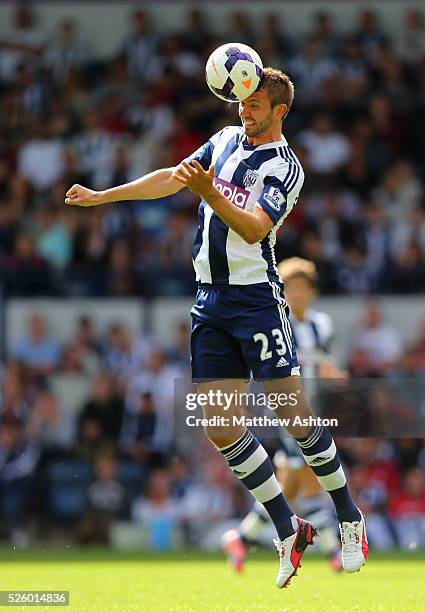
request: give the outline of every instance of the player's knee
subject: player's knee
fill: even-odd
[[[231,429],[224,427],[214,427],[208,426],[204,428],[204,430],[207,437],[213,444],[219,448],[222,448],[231,444],[239,439],[243,435],[244,431],[243,429]]]

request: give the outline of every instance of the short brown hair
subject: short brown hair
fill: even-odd
[[[288,75],[277,69],[269,67],[263,69],[263,77],[260,84],[259,89],[267,89],[269,95],[272,109],[276,105],[284,103],[287,107],[287,111],[282,119],[286,117],[292,105],[294,97],[294,86]]]
[[[317,271],[314,262],[298,257],[294,257],[281,261],[278,266],[278,274],[284,282],[290,279],[298,277],[304,278],[313,288],[317,288],[318,278]]]

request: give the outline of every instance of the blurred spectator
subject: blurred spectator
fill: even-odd
[[[190,328],[186,321],[182,321],[177,325],[174,346],[167,351],[167,357],[170,362],[174,362],[182,367],[190,362]]]
[[[86,64],[90,61],[91,57],[90,51],[87,43],[79,35],[77,22],[70,18],[65,18],[59,23],[55,38],[53,38],[45,48],[43,60],[45,65],[52,70],[55,77],[60,81],[65,80],[68,72],[69,68]]]
[[[378,376],[379,372],[373,364],[369,354],[364,348],[358,346],[351,349],[347,361],[347,368],[351,378],[365,378]]]
[[[41,257],[37,255],[34,242],[29,234],[22,231],[16,235],[12,254],[0,261],[0,274],[6,293],[12,296],[30,296],[49,295],[52,287],[51,271],[46,261]]]
[[[165,469],[157,469],[151,472],[143,495],[135,499],[131,507],[131,517],[135,521],[148,529],[150,544],[151,548],[158,550],[166,549],[170,547],[172,540],[172,533],[174,528],[180,524],[180,509],[178,501],[172,497],[171,490],[171,484],[169,471]]]
[[[273,47],[279,55],[280,60],[275,65],[279,65],[293,54],[294,47],[294,43],[284,27],[284,19],[282,14],[279,10],[279,13],[269,13],[265,14],[264,19],[260,33],[260,38],[256,44],[258,46],[259,42],[268,39],[272,42]],[[274,65],[273,63],[268,65]]]
[[[12,206],[7,206],[6,203],[0,202],[0,258],[11,254],[18,230],[18,222],[15,211],[14,211]]]
[[[419,546],[423,547],[425,543],[425,476],[422,470],[418,468],[413,468],[406,473],[403,479],[402,487],[391,497],[389,505],[389,512],[391,517],[394,522],[399,542],[402,547],[413,550]]]
[[[210,44],[211,34],[208,23],[208,19],[204,12],[197,8],[190,8],[187,13],[187,17],[184,31],[182,35],[185,46],[191,51],[197,54],[202,54],[205,48]]]
[[[380,306],[376,303],[371,303],[367,304],[364,315],[364,321],[363,325],[357,328],[351,342],[351,348],[360,348],[367,352],[372,366],[374,368],[382,374],[386,374],[395,367],[401,355],[402,344],[399,334],[394,327],[384,322],[382,312]]]
[[[378,205],[381,206],[387,218],[395,224],[401,220],[406,219],[408,214],[418,205],[423,195],[423,190],[417,178],[415,177],[411,167],[407,162],[400,160],[388,169],[380,186],[374,192],[374,198]]]
[[[25,421],[28,417],[30,413],[30,403],[27,395],[26,378],[26,373],[23,364],[10,360],[5,363],[4,368],[2,372],[0,390],[0,405],[2,418],[16,418]]]
[[[421,370],[425,371],[425,319],[423,319],[421,324],[415,335],[415,340],[412,349],[415,353],[418,366]]]
[[[338,56],[340,49],[340,37],[336,32],[331,14],[324,12],[317,12],[314,17],[314,21],[311,35],[319,41],[325,55],[329,57],[334,58]]]
[[[404,16],[404,22],[405,28],[403,28],[397,37],[397,42],[398,52],[401,58],[409,64],[413,66],[417,63],[423,62],[425,58],[425,21],[423,12],[414,8],[407,10]]]
[[[227,40],[236,40],[239,42],[253,46],[255,38],[254,29],[252,24],[250,15],[246,12],[242,11],[237,11],[229,14],[229,23],[227,25],[229,33],[224,38]]]
[[[125,240],[120,240],[113,243],[109,252],[108,281],[108,294],[112,296],[127,296],[138,295],[142,293],[141,288],[141,283],[136,272],[132,255],[130,248]]]
[[[57,398],[51,391],[44,389],[38,395],[32,408],[28,421],[27,431],[30,438],[42,447],[44,456],[52,457],[58,454],[61,455],[64,451],[69,450],[74,440],[74,425],[71,415],[61,412]]]
[[[188,487],[181,501],[181,516],[188,525],[190,542],[199,543],[203,535],[216,523],[231,516],[233,508],[230,491],[234,482],[225,475],[225,467],[217,457],[213,455],[202,465],[198,465],[197,479],[192,485]]]
[[[19,64],[34,61],[43,50],[45,43],[45,34],[35,26],[33,13],[30,6],[27,3],[21,2],[16,6],[13,16],[14,24],[5,32],[3,32],[0,38],[0,77],[7,81],[11,81]]]
[[[315,117],[311,125],[311,128],[301,133],[298,140],[300,145],[304,147],[308,153],[310,166],[313,172],[323,175],[329,174],[336,171],[348,160],[350,151],[349,144],[345,136],[334,129],[331,123],[330,117],[324,114],[320,114]]]
[[[131,31],[122,43],[122,50],[128,62],[128,71],[131,76],[142,80],[146,80],[147,72],[150,68],[150,63],[155,57],[158,44],[158,36],[150,22],[150,18],[144,10],[137,10],[131,16]]]
[[[384,275],[390,262],[391,233],[389,224],[386,220],[382,209],[374,202],[369,202],[364,210],[364,217],[363,240],[366,252],[366,260],[368,269],[376,275],[379,289],[384,289]]]
[[[158,348],[154,347],[149,353],[144,370],[139,374],[134,375],[128,388],[127,399],[127,406],[131,411],[137,404],[137,397],[142,393],[146,392],[151,393],[155,400],[156,405],[161,414],[167,415],[167,421],[169,421],[171,415],[174,398],[174,390],[175,380],[182,375],[181,364],[171,364],[167,362],[163,351]],[[135,399],[136,404],[132,404]]]
[[[37,237],[37,250],[40,256],[44,258],[53,268],[62,269],[68,265],[72,256],[72,245],[71,236],[68,228],[62,219],[58,216],[56,216],[53,209],[45,208],[40,211],[38,218]]]
[[[21,175],[27,179],[32,187],[37,191],[42,192],[46,192],[57,181],[62,177],[64,169],[64,143],[52,133],[50,122],[46,120],[38,123],[34,126],[32,137],[21,147],[18,157],[18,168]]]
[[[15,417],[9,417],[0,423],[0,511],[2,518],[2,528],[5,529],[13,544],[17,546],[27,546],[27,536],[24,530],[24,524],[29,508],[30,500],[33,493],[34,477],[39,455],[38,448],[26,437],[23,423]]]
[[[376,275],[375,271],[368,268],[366,264],[367,262],[363,248],[356,244],[349,244],[344,250],[342,256],[336,266],[335,276],[337,289],[339,293],[357,294],[369,294],[377,288]]]
[[[391,457],[379,457],[381,443],[375,439],[357,439],[352,441],[356,464],[350,474],[350,483],[357,496],[362,511],[366,513],[371,526],[371,534],[370,543],[376,550],[387,550],[395,546],[396,541],[392,526],[386,511],[386,506],[389,494],[397,487],[397,468]]]
[[[425,291],[425,258],[423,257],[417,242],[411,241],[401,250],[393,264],[391,271],[392,285],[395,291],[402,294],[412,294]]]
[[[68,348],[72,351],[76,364],[77,370],[89,375],[96,375],[100,369],[100,354],[101,348],[94,331],[92,320],[84,315],[78,321],[72,343]]]
[[[87,416],[79,421],[79,429],[76,444],[74,448],[77,458],[91,462],[100,454],[105,453],[110,453],[116,451],[116,445],[109,439],[106,436],[102,425],[96,417]]]
[[[96,189],[104,189],[111,185],[114,169],[114,162],[118,141],[117,136],[106,129],[102,123],[102,113],[97,110],[91,109],[83,113],[82,117],[83,127],[83,131],[76,135],[72,142],[72,146],[75,156],[78,161],[78,170],[85,175],[87,181]]]
[[[391,248],[393,256],[396,258],[400,252],[403,252],[407,245],[415,242],[418,246],[423,257],[425,257],[425,209],[421,206],[418,205],[411,209],[408,214],[393,226],[391,240]]]
[[[95,460],[95,479],[89,486],[86,493],[87,505],[87,510],[78,527],[77,537],[80,543],[87,544],[107,544],[109,539],[109,530],[114,520],[126,518],[128,502],[126,492],[123,486],[117,479],[117,463],[113,455],[101,454]]]
[[[317,232],[320,236],[323,254],[326,260],[331,261],[336,261],[341,253],[343,246],[355,242],[355,236],[360,233],[357,227],[360,224],[349,218],[356,215],[356,205],[351,198],[345,196],[342,192],[338,192],[335,186],[331,185],[323,185],[322,189],[317,192],[316,196],[308,199],[305,204],[306,214],[311,226],[318,224]]]
[[[169,106],[155,100],[155,94],[156,92],[154,87],[140,89],[138,99],[134,104],[128,107],[125,113],[125,117],[130,128],[142,136],[150,135],[154,139],[162,139],[167,137],[171,134],[173,126],[173,112]],[[141,175],[140,171],[136,177]]]
[[[200,73],[202,68],[200,60],[198,56],[190,50],[186,48],[182,37],[176,34],[172,34],[163,39],[161,46],[161,54],[151,59],[147,76],[150,81],[157,83],[170,71],[178,78],[184,77],[191,78]]]
[[[371,61],[373,61],[379,45],[386,42],[386,37],[381,30],[377,22],[376,14],[371,9],[365,9],[360,12],[358,20],[358,27],[355,33],[355,37],[359,42],[367,58]]]
[[[121,430],[123,416],[124,406],[123,398],[114,389],[112,380],[106,373],[100,373],[93,379],[92,388],[92,392],[90,397],[83,407],[78,419],[80,430],[84,428],[85,421],[95,422],[102,431],[103,436],[107,439],[115,442],[118,440]]]
[[[155,454],[158,450],[158,440],[160,436],[159,428],[161,424],[157,411],[154,404],[154,400],[151,393],[145,392],[133,400],[132,405],[132,410],[127,410],[124,416],[123,426],[120,439],[120,446],[123,452],[135,461],[142,461],[148,464],[155,460]]]
[[[83,315],[77,322],[77,327],[75,337],[75,343],[80,347],[84,347],[88,351],[89,351],[97,355],[100,351],[100,344],[96,336],[93,322],[91,318]]]
[[[106,342],[103,348],[103,364],[106,370],[110,375],[115,377],[123,383],[131,371],[132,359],[132,341],[128,331],[121,323],[117,323],[110,326]]]
[[[288,72],[297,87],[297,98],[304,104],[310,103],[314,100],[318,100],[322,97],[324,83],[337,75],[337,66],[334,61],[326,57],[319,39],[313,35],[309,35],[305,41],[301,53],[297,53],[289,63],[288,68]]]
[[[21,338],[17,344],[12,350],[14,358],[23,364],[31,375],[37,377],[42,377],[52,373],[58,364],[60,356],[60,349],[58,344],[55,339],[48,335],[45,319],[39,313],[33,313],[29,318],[27,324],[27,335]]]
[[[344,43],[342,50],[342,56],[339,64],[341,84],[344,90],[344,98],[347,104],[353,107],[357,107],[361,106],[363,97],[367,88],[368,82],[368,78],[367,69],[361,47],[359,43],[355,38],[351,36]]]
[[[335,273],[336,269],[335,262],[326,258],[324,254],[324,246],[317,231],[309,229],[303,232],[301,246],[301,255],[315,263],[318,272],[319,284],[319,293],[323,294],[335,293],[336,285]],[[278,261],[284,257],[276,259]]]

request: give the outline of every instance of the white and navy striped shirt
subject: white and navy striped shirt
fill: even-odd
[[[235,285],[247,285],[279,280],[276,269],[274,246],[278,229],[297,201],[304,179],[304,173],[300,163],[282,135],[281,140],[256,146],[249,145],[242,127],[229,126],[216,134],[185,161],[198,160],[206,171],[211,164],[215,165],[214,183],[217,189],[235,205],[251,212],[259,205],[272,219],[274,226],[263,240],[251,245],[226,225],[206,202],[202,200],[199,207],[199,226],[193,249],[193,260],[197,280],[201,283]]]
[[[304,320],[300,321],[291,315],[290,321],[297,353],[297,358],[301,368],[301,375],[306,379],[312,379],[317,377],[316,369],[319,363],[332,361],[332,347],[334,336],[334,327],[331,317],[326,313],[313,310],[308,310],[305,314]]]

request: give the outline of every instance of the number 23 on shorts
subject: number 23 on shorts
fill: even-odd
[[[253,335],[253,341],[261,343],[260,358],[261,361],[265,361],[272,358],[273,354],[273,350],[269,350],[269,339],[267,335],[263,332],[259,332]],[[287,346],[282,332],[280,328],[275,328],[271,330],[271,332],[276,346],[275,351],[278,356],[284,356],[287,351]]]

